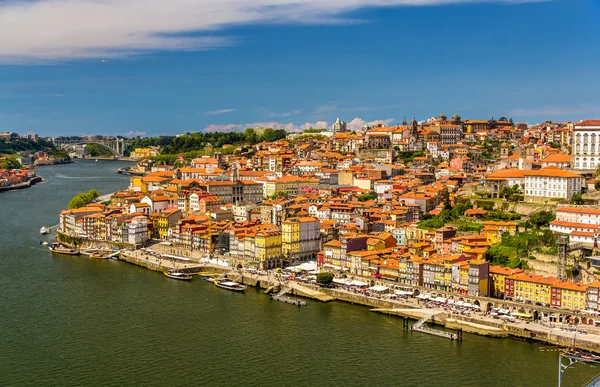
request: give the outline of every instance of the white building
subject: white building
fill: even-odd
[[[595,170],[600,164],[600,120],[585,120],[574,125],[573,134],[573,144],[572,153],[574,170]]]
[[[336,133],[337,132],[346,132],[347,130],[347,126],[346,122],[340,120],[340,118],[337,118],[336,122],[332,125],[332,132]]]
[[[148,239],[148,235],[147,218],[143,216],[139,216],[132,219],[128,226],[128,243],[135,245],[143,245]]]
[[[560,198],[568,200],[576,193],[580,193],[582,189],[583,177],[573,172],[562,170],[556,167],[549,167],[539,170],[525,171],[525,202],[541,202],[555,198]]]

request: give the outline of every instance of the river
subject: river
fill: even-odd
[[[188,283],[169,280],[160,274],[118,261],[53,256],[41,244],[40,227],[57,224],[59,212],[75,194],[94,188],[103,194],[126,188],[129,179],[114,172],[129,163],[113,161],[86,162],[81,160],[74,164],[40,167],[37,172],[47,181],[28,189],[0,194],[0,372],[0,386],[196,386],[200,385],[287,386],[427,386],[442,385],[465,386],[555,386],[557,381],[557,352],[539,350],[544,346],[505,339],[492,339],[466,334],[461,344],[432,336],[402,330],[402,319],[371,313],[366,308],[337,302],[325,304],[310,300],[303,308],[272,301],[258,290],[248,288],[245,295],[226,291],[199,280]],[[564,386],[579,386],[600,371],[590,366],[577,366],[567,371]]]

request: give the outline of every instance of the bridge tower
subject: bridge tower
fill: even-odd
[[[558,237],[557,248],[558,246],[558,257],[557,274],[557,278],[562,281],[566,281],[566,269],[568,249],[568,240],[567,236],[562,236],[562,235]]]

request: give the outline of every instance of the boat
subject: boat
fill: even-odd
[[[104,255],[99,253],[93,253],[89,256],[94,259],[106,259],[108,258]]]
[[[64,247],[58,243],[51,243],[53,244],[49,246],[49,250],[53,253],[57,254],[70,255],[80,255],[80,252],[74,249],[70,249]]]
[[[43,245],[46,246],[48,245],[48,242],[46,241],[44,241],[40,243]]]
[[[98,162],[98,159],[95,159],[95,162]]]
[[[41,227],[40,232],[40,234],[44,235],[49,233],[50,232],[49,228],[43,227]]]
[[[217,280],[213,283],[215,283],[217,287],[225,289],[234,291],[243,292],[246,288],[246,286],[238,283],[237,282],[227,281],[219,281]]]
[[[180,272],[164,272],[165,276],[172,279],[181,280],[188,280],[188,281],[192,279],[192,276],[188,274]]]

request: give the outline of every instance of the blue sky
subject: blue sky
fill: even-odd
[[[421,120],[436,115],[458,113],[464,118],[512,117],[516,121],[538,122],[546,119],[558,121],[600,117],[600,31],[597,25],[600,6],[596,0],[519,1],[485,0],[476,1],[452,0],[255,0],[251,9],[227,0],[172,0],[151,5],[141,0],[106,0],[99,9],[91,0],[15,1],[0,4],[0,131],[33,132],[48,136],[92,134],[158,135],[207,130],[241,130],[248,126],[271,126],[291,128],[330,125],[338,116],[356,126],[375,121],[395,123],[414,116]]]

